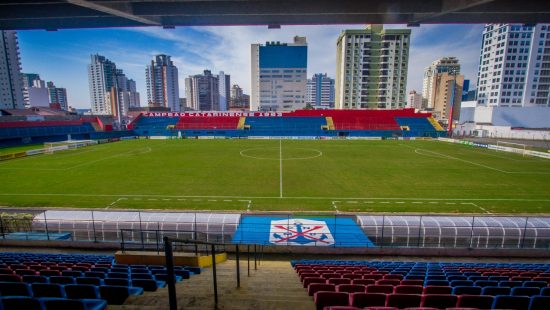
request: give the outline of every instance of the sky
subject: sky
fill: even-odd
[[[336,39],[343,29],[361,29],[365,25],[316,25],[314,26],[284,26],[280,29],[269,29],[265,26],[185,27],[179,27],[175,29],[165,29],[157,27],[60,30],[53,32],[41,30],[18,31],[22,68],[23,73],[38,73],[44,81],[52,81],[59,87],[67,88],[70,106],[77,108],[90,108],[87,67],[90,62],[90,55],[98,53],[115,62],[118,69],[123,69],[127,77],[136,80],[142,106],[146,105],[145,67],[157,53],[171,55],[179,73],[180,97],[185,97],[184,80],[189,75],[199,74],[207,68],[214,73],[221,71],[231,75],[231,83],[240,85],[246,93],[250,93],[250,44],[271,41],[292,42],[294,35],[306,36],[308,43],[308,78],[315,73],[326,73],[334,79],[336,68]],[[424,25],[412,28],[407,89],[421,92],[423,71],[433,61],[444,56],[455,56],[460,60],[462,73],[475,86],[478,67],[483,25],[475,24],[461,24],[459,25]],[[386,25],[385,28],[405,28],[405,25]]]

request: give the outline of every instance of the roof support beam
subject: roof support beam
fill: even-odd
[[[93,2],[86,0],[67,0],[68,3],[82,7],[83,7],[101,12],[115,16],[123,18],[141,23],[145,25],[154,26],[161,26],[160,20],[157,20],[157,18],[149,17],[146,18],[135,15],[131,6],[131,3],[114,3],[110,4]]]
[[[465,10],[474,8],[488,3],[494,2],[496,0],[442,0],[441,7],[441,11],[436,13],[431,14],[416,18],[409,23],[412,24],[418,24],[433,19],[437,19],[447,15]]]

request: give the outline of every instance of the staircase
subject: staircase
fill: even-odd
[[[313,298],[308,296],[307,291],[302,286],[297,275],[288,261],[263,261],[254,272],[254,262],[251,261],[250,277],[247,277],[247,260],[241,260],[241,288],[236,288],[236,269],[235,260],[229,260],[217,266],[218,292],[218,309],[248,309],[252,310],[267,309],[290,309],[311,310],[315,309]],[[207,268],[199,275],[193,276],[189,279],[177,283],[176,288],[178,299],[178,308],[187,309],[215,309],[212,279],[212,268]],[[145,309],[156,310],[169,308],[168,299],[168,291],[166,287],[155,292],[146,292],[141,296],[131,296],[123,306],[109,306],[109,309],[120,310],[130,310]]]
[[[432,117],[428,117],[428,120],[433,126],[437,131],[445,131],[445,129]]]
[[[333,118],[331,117],[326,117],[327,124],[328,128],[328,130],[335,130],[334,121],[333,123]]]
[[[239,120],[237,127],[237,129],[241,130],[244,129],[245,125],[246,117],[240,117]]]
[[[103,130],[100,125],[96,122],[92,122],[90,123],[96,132],[103,131]]]

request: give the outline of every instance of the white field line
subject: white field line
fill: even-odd
[[[550,202],[550,199],[536,199],[514,198],[433,198],[387,197],[325,197],[321,196],[317,197],[311,197],[287,196],[283,199],[298,200],[360,200],[365,202],[363,203],[371,203],[368,201],[373,201],[388,200],[392,201],[399,200],[411,201],[411,203],[427,201],[460,201],[512,201],[535,202]],[[227,196],[205,195],[168,195],[134,194],[88,194],[66,193],[0,193],[0,196],[56,196],[79,197],[117,197],[168,198],[180,198],[183,200],[193,198],[207,198],[230,199],[278,199],[278,196]]]
[[[126,200],[129,198],[125,198],[121,197],[123,198],[118,198],[118,199],[112,202],[112,203],[105,207],[105,209],[108,209],[112,207],[117,203],[122,200]]]
[[[167,201],[187,201],[187,199],[175,198],[164,198],[160,199],[154,198],[150,198],[146,200],[153,201],[160,201],[158,200]],[[112,202],[107,206],[106,205],[105,209],[109,209],[112,207],[116,206],[117,203],[122,200],[126,200],[131,199],[126,197],[121,197]],[[237,200],[240,202],[247,202],[246,211],[250,212],[251,207],[252,203],[252,200]],[[197,202],[201,202],[205,201],[210,202],[216,202],[219,200],[211,199],[193,199],[189,201]],[[132,198],[132,200],[141,200],[141,198]],[[234,200],[222,200],[225,202],[231,202]]]
[[[282,153],[282,141],[283,140],[279,139],[279,153],[280,171],[280,193],[279,198],[283,198],[283,167],[282,162],[283,164]]]
[[[467,163],[484,168],[496,171],[507,174],[539,174],[546,175],[550,174],[550,172],[542,172],[520,171],[509,171],[500,169],[486,165],[467,160],[449,155],[433,151],[417,148],[415,148],[414,151],[417,155],[430,156],[430,155],[423,154],[420,152],[425,152],[433,154],[440,157],[459,161]],[[403,146],[413,149],[413,147],[401,144]]]
[[[340,203],[340,201],[332,201],[332,206],[333,208],[336,212],[337,213],[341,212],[338,210],[337,203]]]
[[[0,169],[5,170],[30,170],[53,171],[65,171],[73,169],[92,164],[98,162],[113,158],[124,156],[135,151],[146,150],[137,154],[143,154],[148,153],[152,151],[152,147],[145,147],[147,148],[142,148],[129,151],[105,157],[95,160],[89,161],[72,166],[64,168],[35,168],[13,167],[0,167]],[[33,158],[31,156],[27,158]]]

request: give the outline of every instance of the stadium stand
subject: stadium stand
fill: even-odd
[[[490,263],[443,263],[375,261],[348,261],[302,260],[290,262],[311,297],[313,296],[317,309],[353,309],[379,307],[389,307],[399,309],[411,308],[436,309],[469,308],[478,309],[549,309],[550,301],[550,264]],[[353,278],[353,285],[341,284],[331,284],[338,280]],[[358,284],[359,277],[365,280],[377,281],[373,284]],[[420,285],[411,285],[410,277],[423,279],[412,283]],[[484,276],[488,280],[479,280]]]
[[[104,309],[108,305],[122,305],[129,296],[141,295],[145,291],[155,291],[166,286],[167,273],[164,266],[152,265],[126,265],[116,264],[113,256],[107,255],[13,253],[12,253],[0,253],[0,305],[0,309],[14,309],[19,306],[25,309]],[[181,281],[196,273],[200,273],[200,268],[175,266],[176,281]]]
[[[284,113],[261,112],[239,113],[220,112],[190,113],[155,113],[141,114],[127,126],[140,136],[172,136],[176,135],[189,136],[218,136],[235,137],[258,136],[295,136],[318,137],[413,137],[438,137],[446,134],[442,127],[437,124],[429,113],[418,113],[413,109],[401,109],[399,110],[300,110]]]

